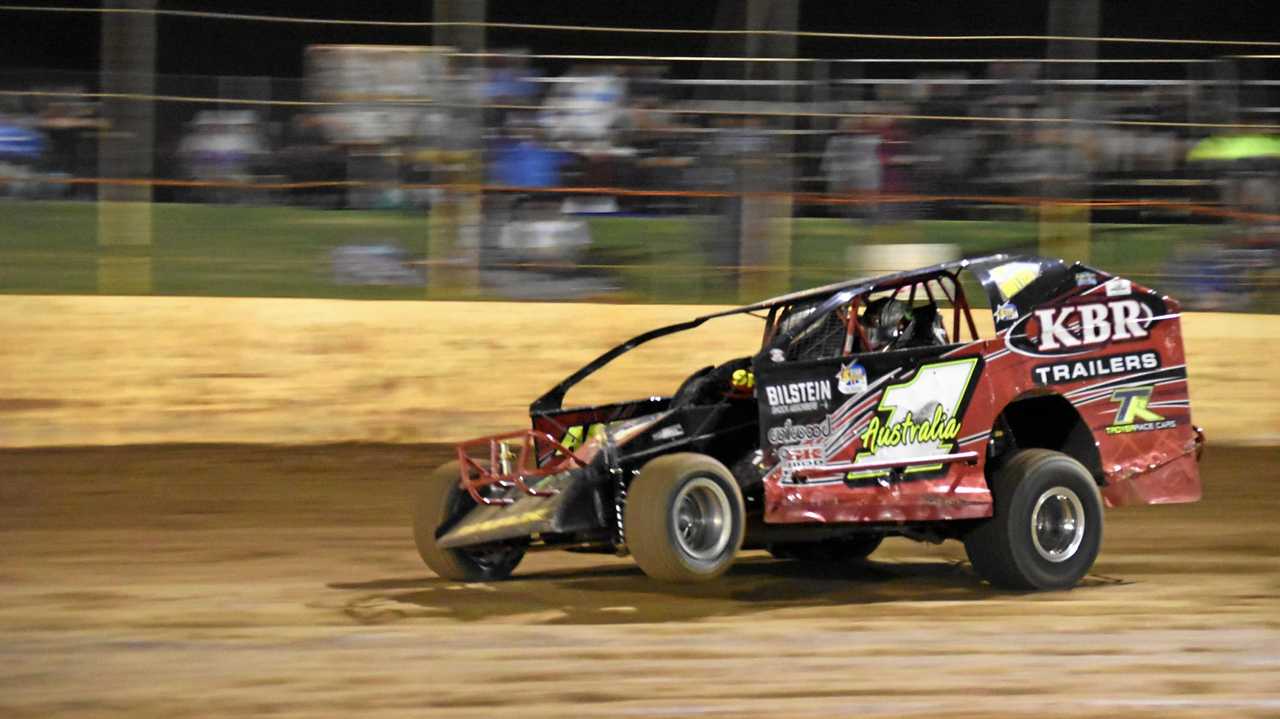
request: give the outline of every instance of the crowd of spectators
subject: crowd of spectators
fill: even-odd
[[[1204,169],[1186,161],[1189,149],[1213,131],[1189,126],[1201,109],[1190,85],[1167,87],[1104,86],[1097,88],[1055,82],[1037,75],[1042,66],[1030,63],[992,64],[984,77],[920,78],[906,93],[890,85],[852,105],[864,118],[841,120],[824,145],[818,179],[833,194],[922,196],[925,201],[888,204],[871,202],[848,209],[853,216],[882,217],[887,213],[924,212],[931,216],[990,216],[1001,212],[998,205],[978,198],[1019,198],[1128,199],[1140,193],[1171,200],[1213,201],[1221,198],[1222,168]],[[1108,124],[1112,119],[1133,122]]]
[[[1187,162],[1188,149],[1211,132],[1195,127],[1055,123],[1055,118],[1202,121],[1215,104],[1197,84],[1087,87],[1056,84],[1040,74],[1044,66],[1032,62],[994,63],[974,75],[920,76],[913,84],[831,80],[822,93],[800,94],[799,116],[778,118],[786,106],[746,101],[726,109],[669,78],[666,66],[577,64],[556,75],[545,75],[518,53],[489,58],[482,69],[461,76],[450,102],[412,107],[373,98],[365,102],[297,110],[189,108],[180,132],[157,132],[170,139],[157,149],[157,175],[211,183],[170,197],[196,202],[283,202],[323,207],[425,207],[441,198],[441,185],[475,183],[545,195],[573,211],[663,213],[716,211],[704,194],[788,190],[845,198],[839,202],[799,203],[797,212],[881,221],[907,216],[975,216],[999,210],[990,203],[944,198],[1020,196],[1077,197],[1134,191],[1135,180],[1183,180],[1179,183],[1146,182],[1146,192],[1162,186],[1188,200],[1228,200],[1216,178]],[[92,177],[101,127],[91,102],[54,101],[0,108],[0,171],[9,195],[31,178]],[[589,193],[582,188],[624,188],[658,194]],[[73,185],[43,183],[44,192],[71,194]],[[893,201],[894,195],[912,195],[916,201]],[[260,192],[255,184],[285,189]]]
[[[46,89],[51,94],[37,102],[24,103],[14,98],[5,98],[0,104],[0,196],[33,197],[92,196],[92,189],[70,183],[71,178],[96,176],[98,135],[105,127],[93,103],[77,99],[83,88],[59,86]]]

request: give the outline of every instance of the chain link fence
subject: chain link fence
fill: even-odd
[[[588,299],[655,302],[735,302],[841,278],[953,257],[1003,251],[1053,254],[1120,271],[1204,309],[1280,311],[1278,157],[1275,91],[1262,59],[1173,60],[1160,63],[1098,63],[1093,79],[1063,78],[1051,62],[899,59],[802,60],[785,65],[759,58],[561,58],[514,51],[456,54],[445,47],[311,46],[306,78],[155,76],[151,93],[122,96],[101,75],[33,70],[0,72],[0,292],[415,298]],[[145,142],[154,159],[144,177],[115,171],[103,156]],[[114,120],[112,105],[145,105],[153,120],[152,137],[142,139]],[[144,187],[142,209],[104,200],[104,187]]]

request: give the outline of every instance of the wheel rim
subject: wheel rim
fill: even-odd
[[[1077,494],[1069,488],[1058,486],[1043,492],[1035,503],[1030,522],[1031,536],[1035,550],[1043,559],[1055,563],[1066,561],[1075,555],[1084,540],[1086,523],[1083,504]]]
[[[698,477],[684,484],[676,496],[672,506],[672,523],[677,544],[684,553],[697,560],[707,561],[717,558],[729,543],[732,526],[731,506],[728,496],[722,487],[710,478]]]

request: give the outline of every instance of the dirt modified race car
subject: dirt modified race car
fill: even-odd
[[[464,442],[457,447],[457,459],[435,471],[416,504],[415,535],[420,556],[439,576],[470,581],[505,578],[532,548],[627,554],[654,580],[698,582],[721,575],[742,548],[766,549],[776,557],[834,561],[864,559],[889,535],[926,541],[961,540],[978,575],[998,587],[1025,589],[1068,588],[1092,567],[1103,539],[1103,506],[1189,502],[1201,497],[1198,463],[1204,436],[1191,422],[1178,302],[1138,284],[1077,263],[999,255],[807,290],[649,331],[599,356],[532,403],[530,429]],[[759,352],[695,371],[670,396],[570,409],[561,407],[568,389],[641,343],[743,312],[763,320]],[[986,295],[991,315],[970,306],[965,289]]]

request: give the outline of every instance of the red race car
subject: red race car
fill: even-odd
[[[867,557],[887,535],[930,541],[961,539],[977,574],[996,586],[1021,589],[1071,588],[1088,572],[1101,548],[1104,506],[1188,502],[1200,498],[1198,463],[1204,436],[1191,422],[1178,302],[1136,283],[1077,263],[999,255],[812,289],[653,330],[612,349],[569,377],[531,404],[532,429],[461,443],[456,461],[439,468],[422,489],[415,517],[416,544],[426,565],[445,578],[474,581],[507,577],[529,549],[627,553],[654,579],[676,582],[708,581],[724,572],[742,548],[762,548],[781,558],[850,562]],[[669,396],[565,410],[561,405],[567,389],[639,344],[733,314],[753,314],[764,324],[759,352],[695,371]],[[965,292],[985,294],[992,320],[968,301]]]

